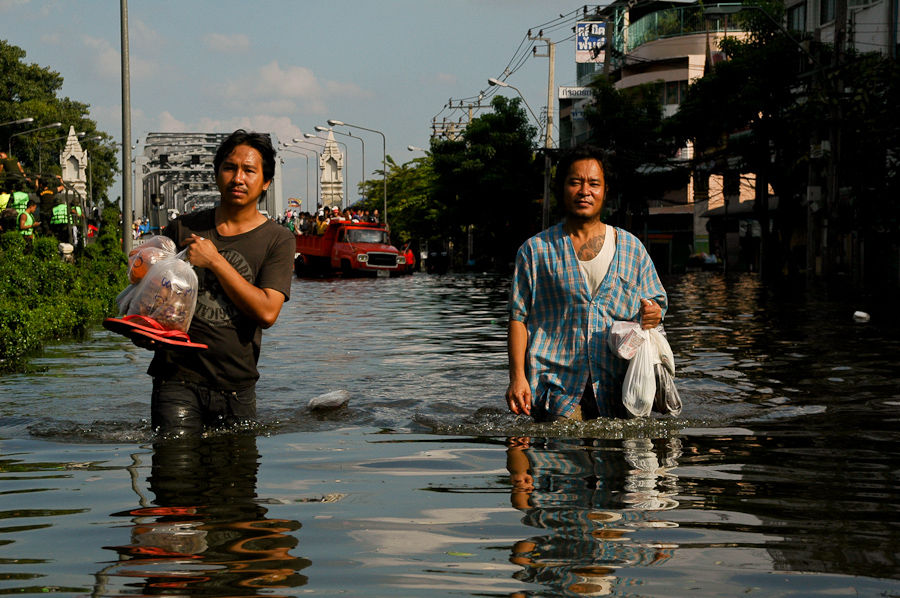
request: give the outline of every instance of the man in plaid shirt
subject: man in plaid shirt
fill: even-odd
[[[607,190],[607,161],[605,151],[589,145],[578,145],[562,156],[557,167],[556,189],[565,211],[565,221],[527,240],[518,253],[509,303],[510,314],[508,343],[510,383],[505,396],[509,407],[514,414],[527,414],[539,421],[627,416],[622,401],[622,385],[629,362],[617,357],[607,346],[609,328],[616,319],[640,322],[645,330],[659,325],[667,307],[667,296],[653,264],[641,242],[632,234],[601,222],[600,215]]]

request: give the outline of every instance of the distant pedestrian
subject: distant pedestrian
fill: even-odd
[[[33,247],[34,229],[40,225],[40,222],[35,221],[33,215],[37,208],[37,202],[34,200],[28,200],[25,211],[19,216],[18,227],[20,233],[26,241],[26,247],[25,254],[31,254]]]
[[[57,194],[50,216],[50,231],[56,238],[59,243],[70,243],[70,232],[69,223],[70,219],[69,210],[64,196]]]

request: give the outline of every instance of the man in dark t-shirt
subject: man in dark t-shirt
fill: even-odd
[[[208,345],[208,349],[187,351],[155,341],[140,343],[157,351],[147,371],[153,378],[151,426],[161,434],[184,434],[201,432],[204,427],[236,426],[252,422],[256,417],[255,385],[259,377],[257,367],[263,329],[273,325],[290,293],[295,242],[290,231],[267,219],[256,207],[274,177],[275,151],[267,136],[238,130],[225,140],[216,153],[214,165],[221,201],[216,208],[183,215],[169,224],[162,233],[182,248],[187,247],[186,258],[194,267],[199,280],[197,304],[188,332],[191,341]]]

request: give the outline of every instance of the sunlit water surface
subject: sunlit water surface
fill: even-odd
[[[900,426],[900,344],[893,295],[862,292],[847,284],[828,289],[766,287],[755,278],[698,273],[665,280],[672,306],[666,320],[685,408],[680,418],[541,425],[504,413],[507,279],[485,275],[429,276],[371,280],[297,280],[277,326],[265,332],[259,393],[261,427],[246,433],[161,442],[148,431],[150,354],[99,328],[85,341],[56,344],[32,361],[36,372],[0,377],[0,594],[235,596],[240,595],[476,596],[900,596]],[[336,411],[310,412],[309,399],[336,389],[350,392],[350,406]],[[853,321],[857,309],[872,315],[869,323]]]

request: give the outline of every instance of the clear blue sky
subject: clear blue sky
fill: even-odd
[[[129,17],[133,140],[150,131],[192,131],[229,132],[239,127],[275,134],[280,141],[288,141],[336,119],[385,133],[388,153],[400,164],[421,154],[408,152],[407,145],[428,148],[433,117],[458,119],[463,113],[445,109],[449,99],[472,98],[489,89],[487,78],[500,77],[515,56],[527,55],[506,81],[518,88],[538,115],[547,104],[548,58],[532,58],[525,37],[530,28],[557,43],[555,86],[575,84],[573,25],[583,4],[554,0],[357,0],[324,2],[317,0],[129,0]],[[62,95],[90,104],[90,115],[101,129],[121,140],[120,2],[116,0],[0,0],[0,37],[26,50],[26,60],[58,71],[65,79]],[[306,194],[306,160],[282,151],[286,197]],[[381,137],[375,133],[344,128],[365,140],[367,178],[381,161]],[[336,135],[349,149],[351,190],[361,176],[361,143]],[[111,199],[121,194],[119,185],[110,192]],[[499,91],[514,98],[514,89]]]

